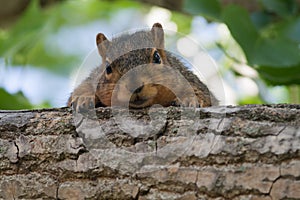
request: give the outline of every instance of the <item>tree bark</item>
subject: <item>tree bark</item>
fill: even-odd
[[[73,113],[69,108],[17,111],[0,111],[0,199],[219,199],[300,199],[300,105],[285,105],[276,105],[223,106],[197,109],[198,110],[171,107],[167,108],[152,108],[148,110],[133,110],[102,108],[84,113]]]

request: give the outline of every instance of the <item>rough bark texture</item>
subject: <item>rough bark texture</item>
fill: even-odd
[[[100,108],[84,115],[72,113],[70,109],[65,108],[59,109],[20,111],[0,111],[0,199],[219,199],[300,199],[300,105],[251,105],[238,107],[215,107],[199,109],[196,112],[179,108],[152,108],[149,112],[145,110],[140,111],[112,110],[108,108]]]

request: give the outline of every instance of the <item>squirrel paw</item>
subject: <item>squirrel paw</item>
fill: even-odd
[[[95,97],[93,96],[72,96],[72,98],[71,105],[74,110],[78,112],[84,112],[95,108]]]
[[[196,107],[201,107],[199,103],[197,98],[193,97],[188,97],[188,96],[182,99],[181,100],[177,99],[173,102],[172,101],[172,105],[176,106],[191,107],[198,108]]]

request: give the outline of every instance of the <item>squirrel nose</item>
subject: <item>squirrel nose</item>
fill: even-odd
[[[143,84],[142,86],[141,86],[133,91],[130,91],[136,94],[141,92],[144,86]]]

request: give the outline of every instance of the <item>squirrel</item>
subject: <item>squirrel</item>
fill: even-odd
[[[159,104],[165,107],[170,106],[205,107],[219,104],[217,100],[204,83],[191,71],[186,66],[178,57],[165,50],[164,45],[164,31],[160,23],[155,23],[150,31],[139,31],[129,34],[124,34],[109,41],[103,33],[98,33],[96,37],[96,42],[100,56],[102,57],[102,64],[94,69],[90,74],[72,93],[68,101],[68,106],[72,107],[76,110],[112,106],[113,104],[129,106],[129,108],[144,108],[149,107],[155,104]]]

